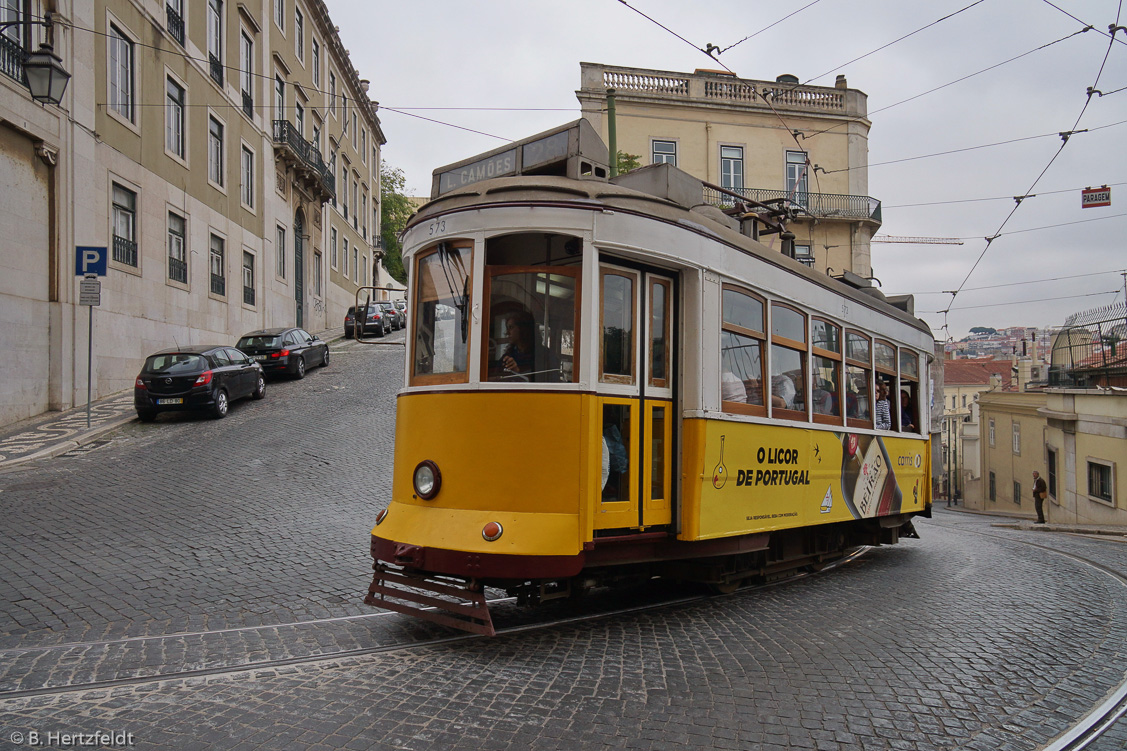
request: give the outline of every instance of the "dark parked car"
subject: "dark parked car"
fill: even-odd
[[[148,357],[135,382],[134,403],[139,418],[143,421],[152,421],[160,411],[207,410],[216,418],[225,417],[232,401],[248,396],[258,399],[265,397],[265,382],[260,365],[236,348],[218,345],[197,346],[164,350]]]
[[[287,373],[299,379],[303,378],[308,367],[319,365],[323,367],[329,364],[330,357],[328,345],[324,341],[300,328],[272,328],[248,333],[240,338],[236,346],[243,352],[259,363],[265,373]]]
[[[407,313],[407,306],[405,300],[398,300],[393,303],[399,311],[401,316],[404,326],[406,325]]]
[[[395,305],[391,301],[384,302],[382,301],[377,303],[380,307],[384,314],[386,319],[390,322],[390,329],[395,330],[402,329],[405,325],[405,317]]]
[[[382,309],[377,303],[371,303],[366,306],[359,306],[360,313],[365,319],[361,330],[363,334],[374,334],[383,337],[391,327],[391,322],[386,318]],[[348,309],[344,322],[345,337],[350,338],[354,337],[355,321],[357,309],[354,305]]]

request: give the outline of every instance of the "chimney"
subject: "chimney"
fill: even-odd
[[[1018,363],[1018,371],[1017,382],[1018,391],[1023,392],[1027,390],[1027,386],[1032,380],[1032,361],[1028,358],[1022,358]]]
[[[842,74],[838,74],[836,77],[835,86],[836,89],[847,89],[848,87],[847,83],[846,76]]]

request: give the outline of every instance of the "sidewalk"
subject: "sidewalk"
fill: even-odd
[[[90,411],[90,425],[87,427],[87,408],[85,403],[63,412],[47,412],[7,426],[0,428],[0,470],[36,459],[56,456],[76,449],[93,441],[103,434],[136,418],[132,388],[101,398],[92,403]],[[342,326],[319,332],[318,336],[330,344],[343,339],[344,330]]]
[[[945,506],[945,499],[934,499],[933,508],[984,516],[990,516],[1004,521],[993,522],[991,526],[999,528],[1041,532],[1058,532],[1079,534],[1118,536],[1127,537],[1127,527],[1081,523],[1056,522],[1052,518],[1053,509],[1047,509],[1049,518],[1045,524],[1036,524],[1032,519],[1000,514],[974,509],[969,509],[962,505]]]

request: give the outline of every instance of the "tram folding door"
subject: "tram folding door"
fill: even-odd
[[[672,455],[674,412],[674,282],[671,277],[647,271],[604,264],[600,268],[599,362],[599,425],[602,437],[602,460],[601,487],[594,515],[595,530],[639,530],[671,523]]]

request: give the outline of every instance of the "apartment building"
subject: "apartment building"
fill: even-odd
[[[881,223],[880,202],[867,195],[868,132],[867,97],[862,91],[848,88],[845,76],[838,76],[835,87],[802,86],[794,76],[783,75],[772,81],[740,79],[724,71],[699,70],[686,73],[581,63],[581,88],[576,92],[583,114],[608,141],[608,90],[614,91],[618,151],[639,156],[642,164],[668,162],[713,185],[760,203],[782,202],[797,215],[788,227],[794,234],[795,257],[808,265],[838,276],[847,271],[863,277],[872,277],[870,242]],[[731,194],[706,190],[706,200],[732,204]],[[761,241],[782,248],[778,235],[765,235]]]
[[[317,332],[340,324],[358,286],[389,281],[379,262],[379,160],[384,138],[367,86],[351,63],[322,0],[29,0],[4,4],[8,16],[36,19],[52,11],[55,48],[74,79],[58,107],[31,102],[17,66],[18,50],[4,56],[0,84],[0,156],[20,179],[5,183],[1,231],[22,241],[0,249],[0,309],[17,324],[17,377],[4,385],[0,424],[85,401],[89,382],[93,398],[129,388],[144,356],[163,347],[213,341],[232,342],[242,333],[260,327],[298,325]],[[77,246],[105,247],[108,258],[99,307],[78,306]],[[3,49],[31,44],[47,30],[32,26]],[[87,352],[92,333],[91,379],[87,379]]]

